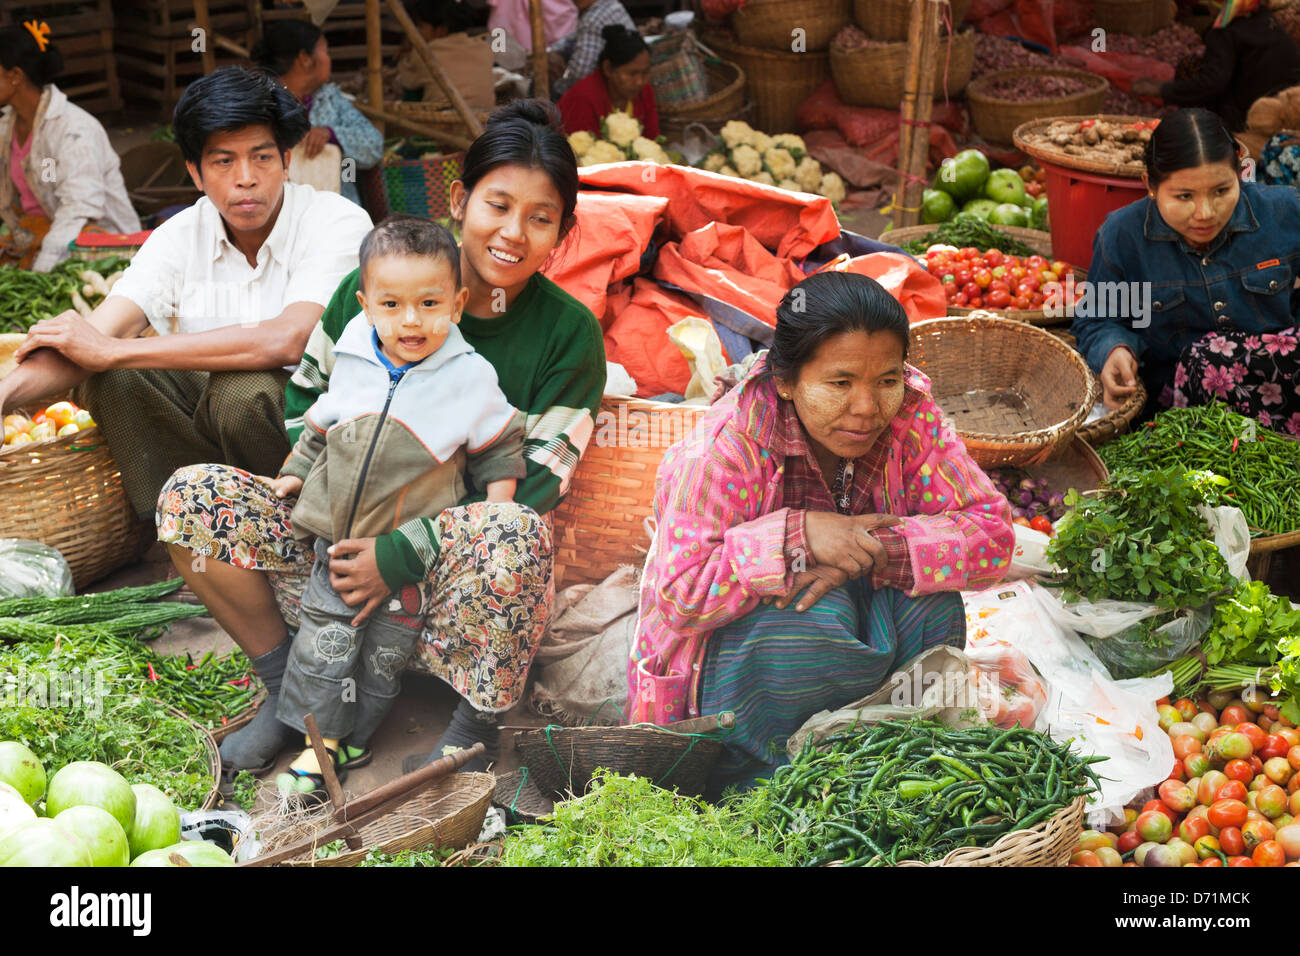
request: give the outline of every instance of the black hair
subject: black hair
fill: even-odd
[[[625,65],[644,52],[648,52],[648,46],[639,32],[620,24],[611,24],[602,30],[604,45],[598,63],[609,62],[613,68],[617,68]]]
[[[1188,108],[1178,110],[1163,118],[1146,145],[1144,157],[1149,186],[1153,190],[1174,172],[1209,164],[1228,163],[1235,169],[1240,156],[1237,143],[1220,117],[1211,111],[1201,108]]]
[[[392,255],[433,257],[446,260],[451,270],[456,290],[461,287],[460,251],[450,230],[435,222],[412,215],[396,215],[385,218],[367,234],[361,244],[359,254],[359,272],[363,292],[368,262],[374,257]]]
[[[174,110],[173,127],[176,140],[186,161],[199,165],[207,140],[213,133],[234,131],[251,125],[266,125],[270,127],[280,154],[295,146],[311,130],[307,114],[298,100],[266,72],[230,65],[193,81],[184,91]]]
[[[803,367],[827,339],[839,334],[858,331],[870,333],[887,332],[896,336],[901,343],[904,360],[907,356],[909,341],[909,320],[901,304],[874,279],[855,273],[832,271],[810,276],[789,290],[778,306],[775,333],[759,380],[775,377],[788,381],[796,381]]]
[[[422,22],[435,27],[445,26],[453,33],[465,31],[474,24],[474,17],[467,4],[461,0],[420,0],[411,7],[411,16],[417,23]]]
[[[7,69],[20,68],[33,85],[40,88],[53,81],[63,69],[63,58],[55,45],[47,41],[46,49],[42,52],[36,38],[25,26],[15,25],[0,29],[0,67]]]
[[[257,64],[277,76],[282,76],[290,70],[301,52],[312,56],[319,41],[323,35],[321,29],[307,20],[280,20],[266,24],[261,40],[256,43],[251,52],[251,58]]]
[[[498,167],[511,164],[545,170],[560,195],[563,205],[559,237],[564,238],[573,222],[579,183],[576,157],[562,130],[562,121],[555,106],[545,100],[529,99],[514,102],[497,110],[488,118],[484,131],[467,150],[462,169],[461,180],[468,196],[483,177]]]

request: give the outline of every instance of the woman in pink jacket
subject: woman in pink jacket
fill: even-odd
[[[773,346],[739,385],[714,405],[693,433],[669,449],[659,470],[656,499],[657,530],[642,583],[638,626],[628,672],[633,719],[662,723],[731,709],[738,720],[713,784],[742,783],[785,759],[785,740],[812,714],[868,695],[921,651],[942,644],[963,645],[966,631],[959,589],[988,587],[1005,576],[1014,542],[1009,505],[974,462],[929,393],[929,379],[906,363],[909,328],[903,308],[872,278],[834,271],[810,277],[790,291],[780,304]]]

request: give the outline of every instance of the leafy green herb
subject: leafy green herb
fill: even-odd
[[[455,851],[449,848],[426,848],[421,850],[403,850],[391,855],[377,849],[370,850],[365,859],[357,866],[364,867],[439,867]]]
[[[260,782],[249,770],[240,770],[236,775],[233,781],[233,793],[235,802],[247,811],[255,808],[260,788]]]
[[[1286,636],[1300,634],[1300,609],[1293,607],[1287,599],[1274,595],[1264,582],[1254,581],[1241,583],[1233,594],[1217,603],[1210,629],[1202,638],[1202,649],[1209,665],[1236,664],[1268,665],[1277,661],[1280,655],[1280,643]]]
[[[943,244],[961,247],[974,247],[982,252],[995,248],[1005,253],[1020,256],[1036,255],[1035,250],[1019,240],[997,229],[984,220],[970,213],[959,213],[953,219],[937,226],[934,230],[918,239],[901,244],[900,248],[914,255],[923,254],[930,245]],[[883,241],[889,241],[888,233]]]

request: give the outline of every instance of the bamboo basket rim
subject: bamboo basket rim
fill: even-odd
[[[1073,98],[1105,92],[1109,87],[1109,82],[1103,77],[1074,68],[1066,67],[1016,67],[984,74],[972,80],[966,90],[968,99],[977,100],[988,106],[1007,106],[1026,108],[1049,105]],[[1001,79],[1019,76],[1039,76],[1048,74],[1081,80],[1094,88],[1072,93],[1032,100],[1012,100],[1002,99],[983,92],[984,88]]]
[[[467,842],[472,842],[480,831],[496,787],[496,776],[490,772],[461,772],[446,775],[385,815],[363,826],[359,832],[364,844],[360,850],[346,850],[333,858],[315,859],[315,847],[305,852],[306,856],[287,861],[280,865],[297,868],[332,867],[351,867],[361,863],[372,850],[391,853],[435,845],[440,833],[469,824],[475,827]],[[413,813],[410,808],[426,803],[443,789],[447,791],[436,799],[471,797],[454,810],[430,821]],[[395,827],[397,823],[407,817],[412,821],[410,826],[374,844],[364,836],[369,831],[373,835]],[[460,842],[459,835],[453,834],[453,842]]]
[[[38,442],[31,442],[0,449],[0,474],[8,466],[21,466],[32,462],[22,460],[34,455],[40,457],[56,454],[92,451],[108,445],[97,424],[91,427],[66,436],[53,438]],[[96,444],[79,447],[74,447],[90,439],[96,440]]]
[[[1148,397],[1144,384],[1139,376],[1136,381],[1137,391],[1120,408],[1112,410],[1100,419],[1080,426],[1077,435],[1093,447],[1126,433],[1134,420],[1145,406]]]
[[[1002,836],[989,847],[966,847],[955,849],[940,860],[929,863],[904,861],[898,866],[929,867],[970,866],[1022,866],[1037,853],[1050,852],[1062,861],[1053,865],[1062,866],[1069,857],[1070,842],[1081,828],[1086,806],[1086,797],[1080,796],[1047,819],[1028,829],[1014,830]]]
[[[246,708],[232,718],[228,718],[227,723],[208,730],[218,745],[227,736],[242,728],[252,721],[268,695],[264,686]]]
[[[680,116],[704,112],[719,105],[727,99],[735,96],[738,91],[743,95],[743,90],[747,81],[746,73],[740,65],[717,56],[716,62],[706,61],[705,66],[706,73],[712,70],[734,71],[735,75],[725,86],[701,100],[687,103],[659,106],[660,118],[676,119]]]
[[[207,810],[216,808],[221,801],[220,788],[220,776],[221,762],[219,749],[210,732],[186,713],[170,705],[165,705],[166,710],[174,716],[186,721],[194,732],[198,734],[208,762],[211,784],[207,796],[201,806],[195,809]]]
[[[1081,114],[1066,114],[1030,120],[1019,125],[1013,132],[1013,143],[1018,149],[1037,160],[1077,171],[1124,178],[1140,178],[1145,171],[1145,163],[1133,162],[1123,164],[1098,162],[1067,154],[1058,149],[1028,142],[1024,137],[1040,128],[1045,128],[1056,121],[1093,119],[1110,123],[1149,122],[1157,118],[1117,114],[1085,113]]]
[[[764,59],[784,65],[793,65],[797,63],[807,63],[811,60],[823,59],[829,64],[829,48],[822,50],[809,50],[804,53],[794,53],[770,50],[764,48],[748,46],[717,30],[702,31],[701,40],[708,46],[721,48],[726,51],[757,59]],[[720,57],[725,58],[720,51]]]

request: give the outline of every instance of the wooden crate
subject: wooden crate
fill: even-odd
[[[76,0],[53,7],[50,3],[5,3],[0,6],[0,25],[20,24],[34,18],[50,25],[51,39],[64,58],[64,68],[55,82],[73,102],[97,116],[119,111],[123,105],[116,62],[113,55],[114,35],[114,16],[110,0]],[[49,13],[50,9],[67,12]]]

